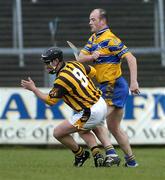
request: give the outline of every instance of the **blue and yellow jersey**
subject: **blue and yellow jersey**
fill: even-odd
[[[107,81],[114,83],[117,78],[121,76],[122,72],[121,71],[121,60],[129,52],[128,48],[124,45],[122,41],[112,33],[108,27],[106,27],[106,28],[98,32],[97,34],[95,33],[90,37],[87,43],[81,51],[82,53],[86,55],[90,55],[95,51],[99,51],[101,55],[100,56],[97,60],[94,61],[94,66],[97,72],[96,76],[96,80],[100,83]]]
[[[76,111],[81,111],[85,109],[89,108],[97,102],[101,95],[101,91],[95,87],[95,86],[90,77],[92,77],[95,75],[96,71],[93,67],[88,65],[82,64],[76,61],[68,61],[65,65],[59,72],[54,82],[54,86],[50,92],[46,100],[46,104],[53,105],[58,102],[59,99],[63,99],[65,103],[67,103],[70,107]]]

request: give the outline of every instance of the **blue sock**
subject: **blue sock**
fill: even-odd
[[[106,147],[105,148],[106,156],[109,156],[114,157],[118,156],[113,146],[111,145]]]

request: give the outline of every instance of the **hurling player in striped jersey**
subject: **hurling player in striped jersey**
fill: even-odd
[[[41,57],[41,59],[44,63],[49,74],[56,74],[56,78],[54,82],[53,88],[46,94],[39,90],[32,79],[28,77],[28,80],[22,80],[21,83],[22,87],[33,92],[36,96],[43,100],[46,103],[50,105],[55,105],[61,98],[67,104],[76,112],[71,119],[67,120],[63,120],[60,124],[55,127],[53,133],[54,137],[64,145],[70,149],[75,155],[75,159],[74,166],[79,167],[83,165],[85,161],[89,158],[89,152],[82,147],[83,146],[78,145],[74,139],[71,135],[72,133],[79,132],[81,136],[90,148],[94,159],[94,163],[96,167],[104,166],[104,158],[98,145],[95,137],[91,131],[97,126],[103,126],[106,118],[107,110],[107,106],[105,101],[101,96],[101,92],[94,84],[91,79],[96,73],[96,71],[93,67],[88,65],[82,64],[76,61],[72,61],[64,62],[63,57],[63,53],[58,47],[52,47],[45,50]],[[113,164],[113,160],[109,162]]]

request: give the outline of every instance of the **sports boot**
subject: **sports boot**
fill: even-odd
[[[125,167],[137,167],[138,165],[138,164],[135,159],[135,156],[133,155],[129,156],[125,156],[125,162],[126,160]]]
[[[95,167],[102,167],[104,163],[104,158],[102,154],[98,153],[94,156],[94,159]]]
[[[117,156],[115,157],[108,156],[105,158],[104,165],[106,167],[110,167],[114,165],[115,165],[119,166],[120,164],[121,159]]]
[[[88,158],[90,158],[90,153],[88,151],[84,151],[83,155],[81,156],[75,156],[75,160],[74,165],[76,167],[81,167]]]

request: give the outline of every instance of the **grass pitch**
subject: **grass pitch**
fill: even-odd
[[[97,180],[159,180],[165,180],[165,165],[164,161],[165,157],[165,147],[158,147],[156,148],[132,148],[135,154],[139,164],[139,167],[135,168],[126,168],[120,165],[120,167],[102,168],[94,168],[93,158],[89,158],[82,168],[76,168],[72,166],[73,161],[74,157],[70,151],[66,149],[54,149],[14,148],[0,148],[0,180]],[[118,148],[117,151],[121,157],[123,157],[122,153]],[[122,164],[124,163],[124,159],[122,158]]]

